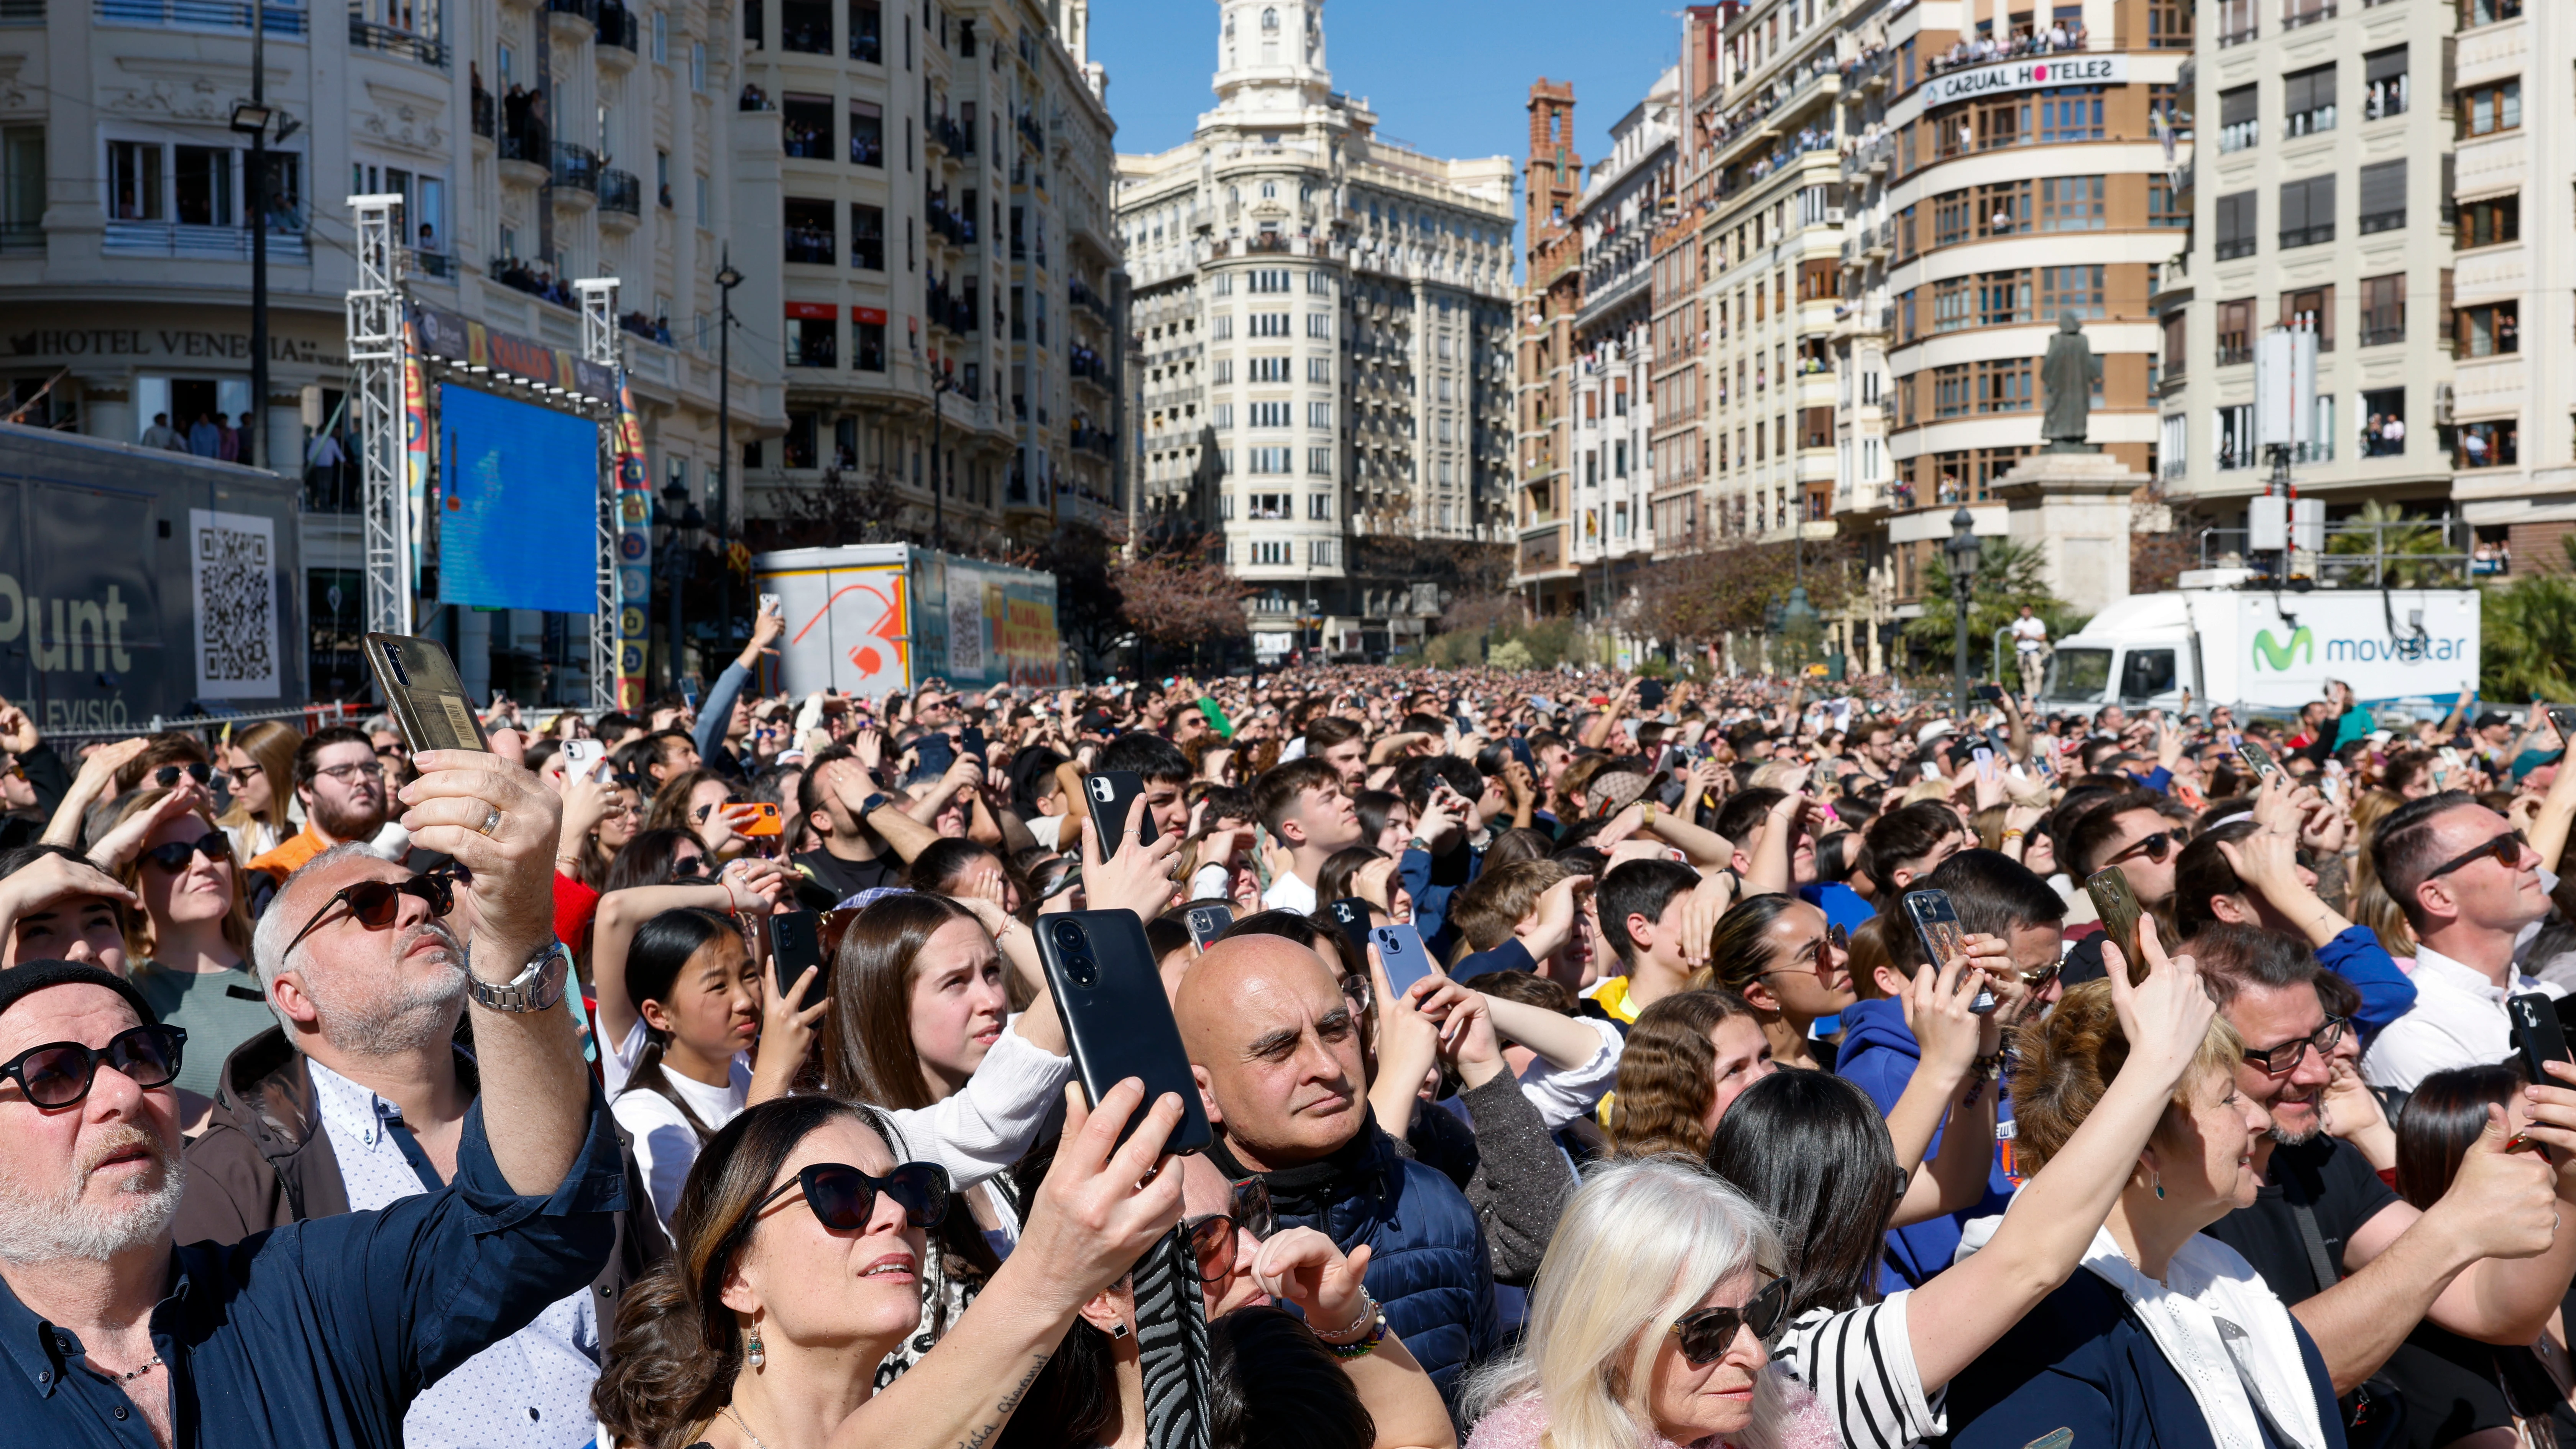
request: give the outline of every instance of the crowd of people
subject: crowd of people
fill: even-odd
[[[2212,707],[2051,715],[1998,686],[1963,710],[1886,686],[1343,667],[1055,688],[760,694],[781,621],[769,614],[702,699],[592,715],[489,702],[489,752],[412,752],[393,720],[57,743],[0,709],[0,1355],[0,1409],[42,1442],[785,1449],[826,1444],[1139,1449],[1167,1399],[1148,1390],[1140,1259],[1183,1241],[1206,1308],[1207,1441],[1224,1449],[2189,1445],[2249,1449],[2576,1443],[2567,1297],[2576,1261],[2576,1067],[2528,1077],[2506,1003],[2576,987],[2576,934],[2558,876],[2576,791],[2546,710],[2377,715],[2340,687],[2289,720]],[[1213,1141],[1166,1153],[1189,1104],[1129,1080],[1091,1100],[1077,1078],[1035,933],[1074,910],[1139,917]],[[781,981],[773,926],[810,911],[825,961]],[[2095,906],[2113,881],[2145,910],[2132,935]],[[1141,786],[1124,819],[1095,816],[1096,784]],[[1392,939],[1420,940],[1429,969],[1390,975]]]

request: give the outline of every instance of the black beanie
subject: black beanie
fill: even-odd
[[[142,1024],[157,1024],[157,1016],[141,993],[128,980],[98,966],[55,959],[46,959],[22,963],[14,968],[0,971],[0,1015],[29,994],[59,985],[80,984],[100,986],[118,993],[132,1006]]]

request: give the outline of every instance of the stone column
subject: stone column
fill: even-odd
[[[2087,615],[2130,593],[2132,497],[2151,482],[2147,474],[2133,471],[2110,453],[2039,453],[2025,457],[1991,489],[1992,496],[2009,504],[2009,537],[2040,552],[2050,590]]]

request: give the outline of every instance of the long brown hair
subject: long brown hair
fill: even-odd
[[[912,1038],[909,1010],[919,954],[934,934],[954,921],[977,921],[971,911],[943,897],[919,892],[882,897],[862,908],[842,938],[832,969],[832,1006],[824,1021],[821,1046],[825,1090],[834,1096],[889,1110],[920,1110],[936,1106]]]
[[[615,1441],[653,1449],[685,1449],[728,1400],[742,1361],[742,1333],[734,1312],[720,1301],[725,1279],[756,1225],[754,1215],[789,1156],[808,1135],[834,1121],[855,1117],[880,1135],[899,1158],[904,1148],[888,1123],[864,1105],[803,1093],[752,1105],[717,1132],[695,1159],[679,1197],[671,1224],[676,1253],[633,1285],[618,1307],[602,1370],[593,1388],[592,1407]]]
[[[230,827],[248,825],[255,819],[276,831],[281,837],[288,833],[289,812],[295,801],[295,756],[304,738],[298,730],[277,721],[257,721],[232,735],[230,746],[244,752],[257,765],[272,789],[270,807],[256,816],[235,799],[217,819],[218,824]]]
[[[696,831],[703,822],[691,818],[690,797],[699,784],[722,778],[709,771],[700,769],[669,778],[654,792],[642,826],[646,829],[676,828]]]
[[[221,927],[222,938],[246,967],[253,960],[253,923],[248,913],[242,879],[243,861],[227,858],[233,881],[230,904]],[[154,959],[158,935],[146,911],[140,906],[118,908],[130,958]],[[171,790],[167,787],[151,787],[132,794],[115,814],[113,823],[120,824],[155,807]],[[142,859],[140,851],[116,873],[120,883],[135,891],[139,902]],[[218,822],[202,806],[190,813],[211,829],[220,832]]]
[[[1704,1120],[1716,1087],[1713,1029],[1732,1016],[1754,1016],[1751,1006],[1730,990],[1692,990],[1670,995],[1645,1008],[1631,1027],[1620,1057],[1609,1127],[1614,1152],[1625,1158],[1675,1154],[1697,1161],[1705,1157],[1710,1139]]]

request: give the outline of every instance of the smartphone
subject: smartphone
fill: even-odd
[[[1122,840],[1130,807],[1143,793],[1143,783],[1139,774],[1132,771],[1105,771],[1085,775],[1085,795],[1104,855],[1114,854]],[[1145,811],[1140,826],[1139,843],[1150,846],[1158,837],[1150,811]]]
[[[1972,760],[1974,764],[1981,767],[1990,765],[1996,757],[1994,750],[1990,746],[1980,745],[1972,749]]]
[[[1398,923],[1374,928],[1369,933],[1369,944],[1376,947],[1391,990],[1400,998],[1408,994],[1414,984],[1435,973],[1435,963],[1415,927],[1409,924]]]
[[[779,594],[772,592],[764,592],[759,595],[758,606],[761,613],[783,614],[783,601]]]
[[[2145,965],[2141,954],[2139,925],[2144,909],[2126,878],[2116,865],[2095,873],[2086,879],[2085,888],[2113,944],[2117,946],[2129,967],[2133,983],[2141,976]]]
[[[567,780],[601,779],[606,750],[604,743],[595,739],[576,739],[564,742],[563,751],[566,763],[565,771]]]
[[[965,726],[961,732],[959,747],[964,753],[980,761],[987,760],[987,741],[983,730],[976,726]]]
[[[2001,686],[1993,684],[1981,684],[1974,687],[1973,693],[1977,698],[1991,702],[2000,703],[2004,697],[2004,692]]]
[[[1344,937],[1349,949],[1348,959],[1358,967],[1365,968],[1367,948],[1370,942],[1370,919],[1368,902],[1357,898],[1343,898],[1327,903],[1327,912]]]
[[[2550,706],[2544,710],[2560,735],[2563,743],[2576,743],[2576,707],[2560,706]]]
[[[1908,892],[1903,898],[1906,911],[1923,947],[1928,961],[1938,972],[1947,962],[1965,953],[1965,933],[1947,892],[1939,889],[1922,889]],[[1970,1010],[1980,1014],[1992,1012],[1998,1004],[1990,988],[1981,986]]]
[[[796,1002],[800,1008],[829,995],[829,960],[822,947],[822,913],[797,912],[772,916],[769,921],[771,947],[778,989],[782,996],[794,989],[797,980],[809,966],[819,971],[808,994]]]
[[[451,659],[444,647],[430,639],[371,633],[364,636],[364,658],[411,752],[452,749],[489,751],[489,745]]]
[[[1525,737],[1516,734],[1509,737],[1506,742],[1511,755],[1535,776],[1537,769],[1532,751]]]
[[[698,708],[699,694],[696,683],[692,680],[684,679],[680,685],[683,702],[692,713]]]
[[[2238,754],[2255,776],[2258,784],[2266,782],[2274,775],[2280,773],[2281,768],[2265,747],[2258,742],[2251,740],[2240,740],[2236,747]]]
[[[1660,710],[1667,696],[1668,690],[1667,686],[1662,680],[1648,679],[1639,684],[1638,703],[1647,710]]]
[[[1230,907],[1223,905],[1201,905],[1188,908],[1185,917],[1185,922],[1195,948],[1202,953],[1219,938],[1232,923],[1234,918]]]
[[[782,812],[779,805],[773,802],[750,802],[750,807],[754,812],[753,818],[747,823],[737,828],[737,833],[746,837],[773,838],[781,835],[783,828]]]
[[[1185,1112],[1163,1150],[1182,1155],[1206,1149],[1213,1138],[1164,987],[1141,921],[1132,911],[1111,910],[1061,913],[1047,917],[1038,937],[1042,960],[1077,1073],[1091,1102],[1096,1103],[1122,1079],[1141,1078],[1146,1098],[1119,1134],[1122,1144],[1162,1093],[1178,1094]]]

